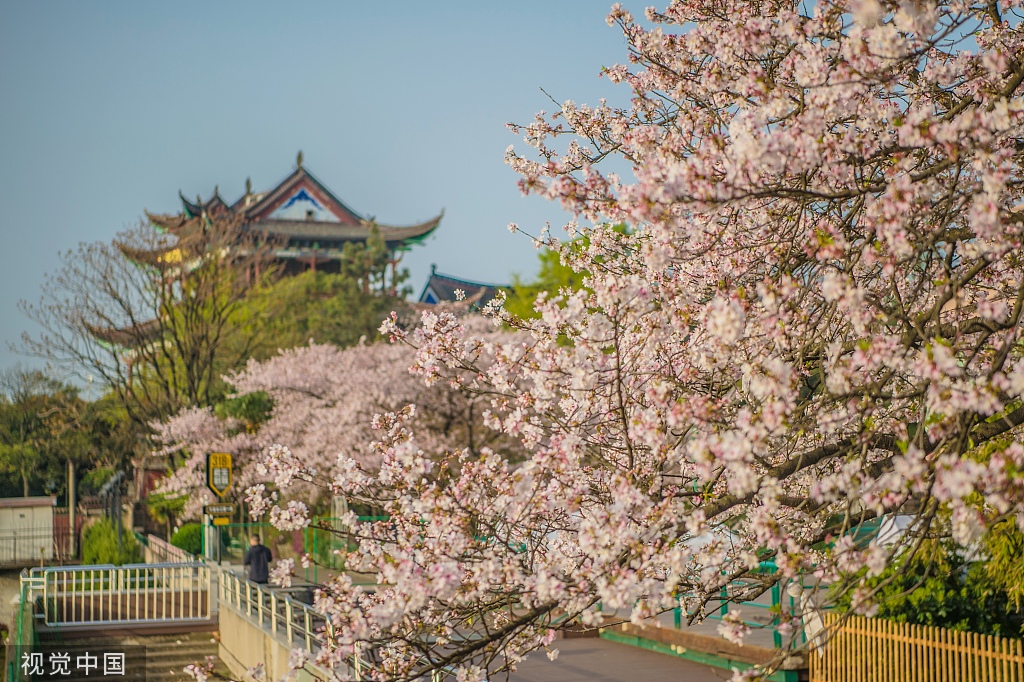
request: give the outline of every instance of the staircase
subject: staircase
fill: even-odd
[[[206,662],[208,656],[218,656],[218,645],[213,632],[195,632],[177,635],[158,635],[144,636],[138,635],[79,638],[62,640],[58,634],[40,634],[40,645],[48,650],[66,645],[73,650],[80,650],[84,647],[97,652],[115,652],[120,649],[126,652],[125,668],[128,679],[143,679],[149,682],[195,682],[193,678],[182,671],[187,665]],[[217,659],[214,670],[230,680],[231,674],[223,662]],[[144,646],[145,666],[145,676],[139,675],[142,664],[142,650]]]

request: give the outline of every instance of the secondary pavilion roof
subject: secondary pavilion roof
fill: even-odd
[[[436,269],[436,265],[432,265],[430,275],[418,300],[419,303],[434,304],[445,302],[454,302],[458,300],[455,292],[460,289],[465,295],[465,300],[470,301],[477,307],[482,308],[497,295],[498,290],[509,288],[507,286],[469,281],[438,273]]]

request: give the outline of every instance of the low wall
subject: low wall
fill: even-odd
[[[745,670],[751,667],[770,663],[778,655],[776,650],[756,646],[735,644],[717,637],[657,626],[637,626],[630,623],[624,623],[600,629],[600,637],[613,641],[641,647],[719,668]],[[798,670],[806,667],[803,656],[785,658],[776,674],[766,678],[775,682],[796,682],[799,676]]]
[[[228,667],[236,679],[245,679],[246,671],[260,663],[264,664],[265,680],[281,680],[289,674],[288,663],[292,647],[239,612],[231,604],[223,603],[219,612],[219,630],[220,634],[219,655],[221,659]],[[323,671],[317,677],[306,670],[301,670],[294,679],[297,682],[315,682],[319,679],[330,679]]]

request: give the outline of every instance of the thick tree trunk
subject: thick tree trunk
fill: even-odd
[[[27,473],[22,472],[23,488],[23,496],[28,498],[29,494],[29,488],[28,477]]]

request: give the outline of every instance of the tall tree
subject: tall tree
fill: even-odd
[[[29,483],[37,467],[40,457],[38,451],[30,443],[0,443],[0,466],[7,472],[12,473],[20,477],[22,484],[22,495],[28,497],[30,493]]]
[[[55,481],[64,481],[67,459],[80,463],[89,459],[88,434],[77,421],[76,416],[85,407],[75,388],[51,377],[40,371],[14,367],[0,373],[0,467],[19,478],[24,496],[29,496],[31,482],[42,476]]]
[[[81,244],[77,250],[64,253],[62,267],[44,283],[42,299],[35,305],[23,303],[21,309],[43,329],[41,335],[23,337],[25,349],[85,378],[94,374],[116,395],[131,419],[141,424],[171,414],[182,406],[211,404],[221,389],[220,374],[244,363],[260,326],[245,303],[248,294],[273,274],[271,245],[260,234],[245,230],[237,220],[203,214],[175,235],[163,233],[147,223],[122,233],[111,243]]]
[[[341,261],[341,272],[349,278],[357,282],[365,295],[375,293],[390,297],[404,297],[410,291],[402,286],[408,277],[407,269],[398,270],[396,256],[389,251],[378,226],[373,224],[366,242],[348,242],[344,245]],[[387,275],[390,266],[392,275]]]
[[[348,565],[378,574],[382,588],[371,594],[336,580],[316,600],[335,627],[336,646],[322,648],[318,663],[338,666],[358,647],[374,679],[411,680],[436,669],[474,681],[515,666],[523,652],[551,645],[556,629],[573,620],[596,626],[611,612],[639,621],[679,606],[695,621],[719,606],[723,589],[742,576],[747,586],[725,599],[745,601],[779,583],[833,586],[824,599],[848,592],[853,610],[870,610],[874,592],[866,581],[931,534],[969,545],[1005,519],[1024,527],[1024,350],[1020,338],[1024,291],[1024,59],[1024,27],[1017,2],[831,2],[693,0],[650,11],[641,23],[617,5],[608,18],[626,37],[630,60],[603,73],[627,89],[627,106],[565,104],[517,129],[535,152],[506,154],[525,191],[553,198],[585,221],[584,290],[538,302],[536,320],[500,319],[529,331],[529,343],[487,343],[447,314],[428,314],[413,334],[391,325],[388,333],[417,347],[415,370],[428,380],[470,386],[491,397],[489,424],[522,441],[530,456],[519,464],[498,451],[462,455],[460,470],[438,469],[397,415],[382,422],[379,474],[371,477],[343,460],[331,485],[353,498],[387,508],[390,522],[355,526],[361,544]],[[910,529],[891,543],[858,540],[853,532],[874,517],[898,514],[910,516]],[[281,505],[270,512],[280,527],[302,526],[302,508]],[[747,629],[731,610],[720,632],[739,641]],[[772,575],[756,572],[767,558],[779,568]]]
[[[308,271],[299,275],[283,278],[254,295],[248,304],[261,321],[260,332],[251,347],[251,355],[259,360],[275,356],[279,350],[307,345],[311,342],[346,347],[359,343],[360,339],[371,341],[378,337],[377,331],[382,321],[394,307],[401,304],[399,299],[384,292],[366,293],[363,289],[363,280],[347,273],[328,273],[321,271]]]

